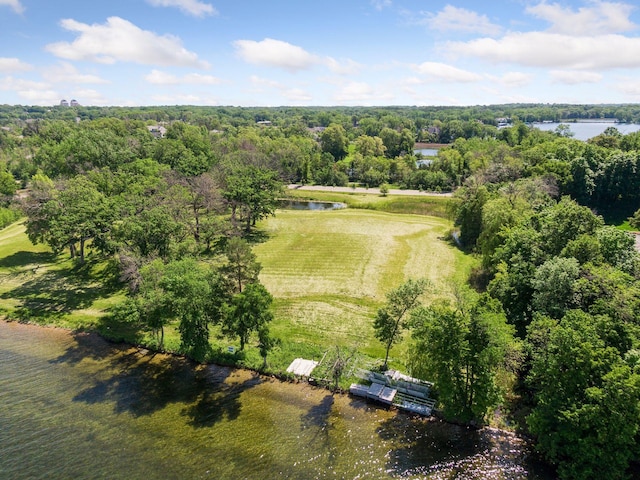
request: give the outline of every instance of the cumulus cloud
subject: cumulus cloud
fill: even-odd
[[[0,57],[0,73],[10,74],[13,73],[31,70],[33,67],[29,64],[23,62],[17,58]]]
[[[0,78],[0,91],[14,91],[20,98],[24,99],[27,103],[40,105],[53,104],[57,104],[61,98],[59,93],[53,90],[50,84],[47,83],[15,78],[11,76]]]
[[[73,98],[77,99],[81,104],[87,106],[91,105],[96,106],[102,106],[112,104],[103,94],[95,90],[91,89],[82,89],[73,91]]]
[[[96,75],[88,74],[83,74],[78,71],[75,66],[67,62],[60,62],[58,65],[47,68],[43,71],[43,77],[50,82],[55,83],[93,84],[101,84],[108,83],[110,82]]]
[[[198,17],[203,17],[209,15],[215,15],[219,12],[210,4],[198,1],[199,0],[146,0],[150,5],[160,7],[176,7],[185,13],[191,15]]]
[[[233,43],[239,57],[248,63],[271,67],[280,68],[293,73],[310,69],[318,65],[326,67],[334,73],[343,75],[355,73],[361,68],[360,64],[348,59],[339,61],[331,57],[313,54],[298,46],[283,41],[267,38],[261,41],[245,40],[238,40]]]
[[[468,33],[477,33],[487,35],[491,35],[498,34],[502,29],[499,25],[493,24],[486,15],[481,15],[476,12],[462,8],[446,5],[444,9],[435,14],[431,13],[426,13],[426,18],[419,23],[426,25],[432,30],[445,31],[456,31]]]
[[[436,62],[425,62],[421,64],[412,66],[412,69],[419,74],[427,77],[433,80],[440,81],[466,83],[479,81],[483,79],[482,75],[445,64]]]
[[[587,83],[597,83],[601,81],[603,77],[601,74],[593,72],[558,70],[548,72],[555,83],[559,83],[573,85]]]
[[[511,32],[498,39],[486,37],[464,42],[449,42],[443,47],[451,54],[476,58],[496,63],[509,63],[533,67],[539,67],[563,70],[581,70],[590,71],[620,68],[640,68],[640,58],[635,54],[640,48],[640,37],[624,36],[619,33],[637,27],[628,19],[633,7],[624,3],[600,2],[592,2],[586,7],[574,10],[544,1],[526,9],[527,13],[551,22],[551,27],[545,31]]]
[[[160,70],[153,70],[144,78],[150,83],[158,85],[178,85],[182,84],[197,85],[213,85],[222,83],[222,80],[216,77],[209,75],[204,75],[196,73],[192,73],[181,76],[177,76]]]
[[[591,7],[580,7],[577,11],[556,3],[550,4],[544,1],[536,5],[527,7],[526,12],[536,17],[551,22],[550,32],[571,35],[596,35],[618,33],[634,30],[637,26],[628,19],[634,8],[632,5],[615,2],[593,2]]]
[[[3,6],[2,5],[11,7],[14,11],[15,13],[19,14],[23,13],[25,9],[20,0],[0,0],[0,6]]]
[[[158,35],[150,31],[141,29],[132,23],[119,17],[110,17],[105,24],[97,24],[89,25],[70,19],[61,20],[61,26],[65,29],[80,34],[73,42],[58,42],[47,45],[45,49],[58,57],[73,60],[91,61],[100,63],[111,64],[121,61],[150,65],[173,66],[181,66],[203,68],[208,67],[207,63],[199,60],[197,54],[189,51],[184,48],[179,38],[171,35]]]
[[[640,68],[640,58],[636,53],[640,48],[640,38],[617,35],[604,35],[593,37],[579,37],[543,32],[528,32],[526,33],[512,33],[500,39],[482,38],[467,42],[450,42],[447,46],[448,51],[455,54],[469,56],[495,62],[506,62],[536,67],[562,68],[591,70],[621,68]]]
[[[243,40],[234,41],[234,45],[239,56],[245,61],[252,64],[282,68],[286,70],[294,72],[309,69],[320,61],[318,57],[306,51],[302,48],[283,41],[267,38],[261,41]]]

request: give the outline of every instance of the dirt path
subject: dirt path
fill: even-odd
[[[379,188],[349,187],[317,186],[291,184],[287,188],[298,190],[320,191],[346,193],[372,194],[377,195],[381,194]],[[449,197],[453,194],[446,192],[448,193],[427,192],[416,190],[410,190],[390,189],[387,195],[436,196]]]

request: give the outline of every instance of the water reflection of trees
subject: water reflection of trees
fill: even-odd
[[[74,335],[75,342],[61,355],[50,363],[65,363],[78,366],[85,358],[98,361],[86,375],[92,384],[73,397],[73,401],[90,404],[113,402],[115,413],[129,413],[137,417],[153,414],[171,404],[180,403],[185,405],[182,414],[190,419],[190,424],[195,427],[209,427],[224,418],[236,419],[242,410],[241,393],[261,383],[260,377],[255,374],[240,382],[229,381],[229,377],[234,370],[226,367],[202,366],[184,358],[152,353],[142,350],[121,345],[111,345],[95,335],[78,333]]]
[[[332,448],[331,441],[331,432],[334,428],[330,420],[332,410],[334,403],[334,396],[327,394],[319,404],[312,406],[306,414],[301,415],[301,428],[309,432],[307,444],[306,446],[312,450],[318,452],[327,452],[327,466],[331,466],[335,464],[337,455],[336,448]]]

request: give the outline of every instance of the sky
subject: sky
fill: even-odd
[[[82,105],[111,106],[183,105],[240,106],[286,106],[483,105],[513,103],[560,103],[583,104],[640,102],[640,6],[639,2],[584,0],[446,0],[261,0],[0,0],[0,104],[58,105],[62,99],[75,99]]]

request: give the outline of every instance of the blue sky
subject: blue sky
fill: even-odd
[[[482,105],[519,102],[564,103],[640,103],[640,7],[637,2],[584,0],[498,0],[493,2],[418,0],[274,0],[268,1],[238,0],[0,0],[0,104],[51,105],[74,98],[84,105],[227,105],[250,106],[312,105]]]

